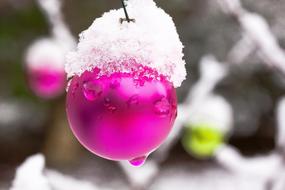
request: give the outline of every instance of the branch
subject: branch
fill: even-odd
[[[45,14],[50,23],[52,30],[53,36],[57,42],[58,42],[68,51],[73,48],[75,47],[75,40],[66,24],[65,24],[61,10],[62,4],[62,0],[37,0],[38,4]]]
[[[221,8],[225,13],[233,16],[237,19],[242,29],[244,34],[253,44],[258,50],[259,56],[268,66],[273,67],[279,70],[285,75],[285,55],[284,51],[280,46],[277,40],[271,31],[269,26],[266,20],[262,16],[255,13],[251,13],[245,10],[241,5],[240,0],[218,0]]]
[[[20,166],[17,169],[15,178],[13,181],[12,186],[9,190],[71,190],[75,189],[86,190],[99,190],[97,189],[108,190],[101,187],[100,188],[88,181],[86,181],[75,179],[69,176],[64,175],[52,170],[45,170],[45,159],[43,155],[39,154],[30,157]]]
[[[225,64],[218,62],[214,56],[210,55],[205,55],[207,56],[202,57],[200,64],[200,78],[196,84],[193,87],[189,93],[186,99],[186,104],[191,104],[191,108],[195,105],[199,105],[214,89],[217,84],[228,74],[228,69],[225,65]]]
[[[238,175],[249,175],[261,178],[265,181],[269,179],[277,173],[278,169],[282,164],[282,158],[277,154],[271,154],[267,156],[260,156],[252,158],[246,158],[241,155],[236,149],[228,145],[224,145],[218,149],[215,155],[215,160],[223,166],[230,171]]]

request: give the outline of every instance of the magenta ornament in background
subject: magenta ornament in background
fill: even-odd
[[[66,84],[66,73],[64,68],[65,54],[63,48],[57,42],[52,39],[47,38],[43,38],[34,42],[27,50],[25,57],[25,69],[29,85],[34,94],[41,98],[46,99],[53,99],[63,94],[65,90]]]
[[[132,165],[137,166],[142,165],[149,154],[161,145],[168,135],[172,127],[177,114],[177,102],[175,90],[171,82],[150,69],[145,67],[141,67],[140,73],[136,72],[131,74],[127,73],[116,72],[110,75],[101,75],[99,69],[94,69],[92,72],[86,71],[80,76],[74,76],[70,83],[67,95],[67,112],[68,118],[72,131],[80,142],[89,150],[95,154],[104,158],[112,160],[128,160]]]
[[[30,87],[35,94],[40,97],[46,99],[51,99],[63,94],[66,84],[66,74],[62,68],[62,70],[48,66],[44,66],[46,67],[31,68],[27,68],[27,74],[28,80]]]

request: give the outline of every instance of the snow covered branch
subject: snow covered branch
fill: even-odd
[[[220,164],[230,171],[239,175],[252,175],[265,179],[269,179],[277,173],[278,169],[282,164],[282,158],[277,154],[270,154],[266,156],[260,156],[252,158],[246,158],[241,155],[236,149],[228,145],[226,145],[221,147],[217,150],[215,158]]]
[[[67,51],[75,47],[75,40],[70,31],[67,25],[65,24],[61,10],[62,6],[62,1],[64,0],[36,0],[48,19],[50,23],[55,40],[59,42]]]
[[[277,40],[271,31],[269,25],[265,19],[261,15],[254,13],[249,12],[243,8],[239,0],[218,0],[221,8],[226,14],[233,15],[238,21],[243,32],[243,38],[242,42],[238,47],[245,47],[248,45],[250,46],[246,49],[245,54],[248,54],[249,50],[252,50],[253,47],[256,47],[258,52],[259,57],[269,66],[275,68],[279,70],[285,75],[285,52],[280,46]],[[243,51],[241,48],[238,48],[238,51],[235,50],[236,56],[232,51],[231,58],[238,58],[238,54]]]
[[[77,189],[86,190],[96,190],[100,189],[107,190],[107,189],[100,187],[100,188],[90,182],[82,180],[75,179],[71,177],[64,175],[52,170],[45,170],[45,159],[43,155],[39,154],[30,157],[17,169],[15,178],[10,189],[11,190],[79,190]]]
[[[198,82],[196,83],[188,94],[188,96],[186,100],[186,103],[191,103],[192,105],[201,103],[201,100],[204,100],[207,96],[211,94],[217,84],[227,75],[228,71],[227,67],[222,63],[218,62],[214,56],[210,55],[206,55],[201,59],[200,66],[200,70],[201,76]]]

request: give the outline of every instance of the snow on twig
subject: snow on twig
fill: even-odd
[[[61,10],[63,0],[37,0],[38,3],[41,8],[45,14],[49,21],[52,29],[53,37],[68,51],[74,48],[75,46],[75,40],[70,31],[67,25],[65,24]]]
[[[44,157],[41,155],[36,155],[34,156],[29,158],[17,169],[15,178],[10,189],[11,190],[40,190],[38,189],[45,190],[52,190],[47,179],[44,175],[43,173],[45,162]]]
[[[22,165],[18,167],[15,178],[13,181],[12,186],[9,190],[79,190],[77,189],[84,190],[99,190],[97,189],[108,190],[101,187],[100,188],[96,186],[92,183],[87,181],[81,180],[76,179],[72,177],[64,175],[52,170],[45,170],[45,159],[43,155],[37,154],[26,159]]]
[[[218,0],[220,6],[223,11],[227,14],[233,15],[238,21],[243,32],[244,39],[248,41],[244,43],[249,42],[257,48],[259,56],[266,64],[279,70],[285,75],[285,52],[280,46],[276,38],[271,31],[269,25],[265,19],[261,15],[254,13],[248,11],[243,8],[239,0]],[[238,53],[241,51],[235,51]],[[232,56],[233,57],[239,57],[237,56]]]
[[[216,155],[215,157],[218,162],[227,169],[236,174],[241,175],[252,175],[261,178],[265,179],[265,180],[270,178],[277,173],[277,169],[280,166],[282,162],[282,158],[277,154],[273,153],[266,156],[260,156],[252,158],[246,158],[241,155],[235,148],[229,145],[224,145],[217,150]]]
[[[191,104],[191,106],[201,103],[201,101],[205,99],[207,96],[211,94],[217,84],[226,76],[228,72],[228,68],[224,64],[219,62],[214,56],[210,55],[205,55],[207,56],[202,57],[200,64],[200,72],[201,76],[197,83],[196,83],[188,94],[185,104]]]
[[[250,13],[242,7],[240,0],[218,0],[219,5],[224,12],[235,17],[239,23],[243,33],[242,38],[228,55],[228,62],[241,64],[249,54],[256,49],[259,57],[266,64],[271,67],[278,69],[285,75],[285,52],[279,45],[277,40],[271,31],[267,21],[262,16],[255,13]],[[277,116],[278,132],[276,138],[276,145],[283,150],[279,153],[275,151],[267,156],[261,156],[254,158],[245,158],[236,150],[232,147],[226,146],[221,147],[216,153],[215,157],[218,162],[225,167],[235,173],[246,175],[252,175],[261,178],[265,182],[270,182],[274,184],[268,189],[285,189],[280,182],[280,178],[282,181],[285,177],[281,175],[281,171],[284,167],[284,163],[283,158],[285,142],[283,137],[285,133],[283,123],[285,111],[284,110],[285,104],[283,99],[279,104],[277,112]]]

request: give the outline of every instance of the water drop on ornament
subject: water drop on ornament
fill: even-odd
[[[136,93],[136,95],[131,96],[127,102],[127,103],[129,107],[133,105],[138,105],[139,101],[139,97]]]
[[[104,106],[108,107],[109,106],[111,105],[111,101],[110,98],[105,98],[104,101]]]
[[[111,112],[113,113],[118,109],[114,106],[110,105],[110,106],[107,107],[107,109]]]
[[[120,85],[120,84],[119,80],[113,80],[110,85],[111,88],[114,89],[118,88]]]
[[[145,162],[147,157],[146,156],[142,156],[137,158],[136,158],[129,161],[130,164],[137,167],[142,166]]]
[[[73,85],[71,92],[72,90],[72,95],[74,96],[78,87],[79,87],[79,83],[77,81],[74,86]]]
[[[88,82],[84,82],[83,85],[84,95],[87,100],[92,101],[96,100],[97,99],[100,97],[103,91],[102,88],[102,86],[98,84],[94,81],[86,81]]]
[[[114,106],[111,102],[110,98],[105,98],[104,106],[108,109],[107,110],[113,113],[117,110],[116,106]]]
[[[166,99],[168,98],[163,97],[163,98],[156,102],[155,102],[154,106],[155,110],[156,113],[162,116],[167,116],[169,114],[170,110],[170,104],[168,100]]]

